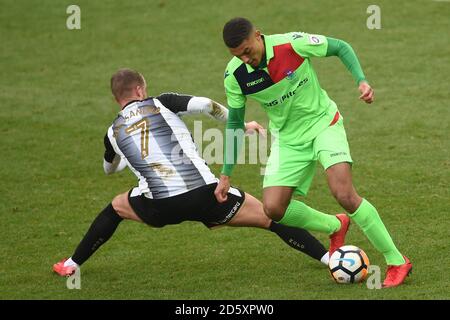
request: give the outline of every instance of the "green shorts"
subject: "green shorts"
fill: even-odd
[[[344,162],[353,163],[351,156],[342,117],[341,115],[338,121],[321,132],[314,140],[298,146],[286,145],[287,144],[280,145],[277,139],[272,146],[265,173],[263,188],[274,186],[282,186],[295,187],[295,194],[306,196],[315,174],[317,160],[321,163],[325,170],[331,166],[338,163]]]

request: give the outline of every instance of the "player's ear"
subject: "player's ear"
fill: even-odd
[[[260,30],[256,30],[255,32],[255,36],[259,41],[261,38],[261,34]]]
[[[139,99],[142,99],[142,87],[140,86],[136,86],[134,89],[135,94],[138,98],[139,96]]]
[[[146,98],[147,98],[146,87],[144,86],[137,86],[136,89],[137,96],[138,96],[140,100],[142,100]]]
[[[145,99],[148,97],[147,89],[148,88],[144,85],[142,89],[144,97],[142,98]]]

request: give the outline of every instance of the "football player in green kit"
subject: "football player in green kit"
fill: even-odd
[[[246,18],[235,18],[224,24],[223,39],[233,57],[226,67],[224,83],[229,111],[225,139],[226,149],[220,181],[215,191],[218,202],[226,201],[230,178],[243,137],[245,107],[247,98],[252,98],[261,104],[269,118],[269,129],[277,137],[272,146],[263,183],[263,203],[265,213],[272,219],[282,224],[303,228],[312,231],[324,232],[330,235],[330,255],[345,243],[345,238],[351,219],[358,225],[377,250],[384,255],[388,266],[383,287],[400,286],[411,271],[412,265],[407,257],[401,254],[394,244],[375,207],[367,200],[358,195],[352,183],[351,166],[352,160],[341,115],[335,103],[321,87],[311,62],[311,58],[337,56],[351,73],[360,91],[360,99],[369,104],[373,102],[374,92],[365,77],[357,57],[349,44],[341,40],[300,32],[271,35],[263,35]],[[309,207],[305,203],[292,199],[293,193],[306,196],[314,175],[317,161],[324,167],[331,192],[348,214],[329,215]]]

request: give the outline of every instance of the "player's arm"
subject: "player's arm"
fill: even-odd
[[[103,166],[105,174],[109,175],[110,174],[121,171],[122,170],[126,167],[126,163],[115,151],[111,143],[107,134],[104,137],[104,144],[105,148]]]
[[[205,97],[192,97],[192,99],[188,101],[187,109],[186,113],[191,114],[197,114],[202,113],[210,117],[223,122],[227,121],[228,117],[228,109],[219,103],[215,101]]]
[[[244,138],[245,122],[244,123],[245,113],[245,107],[241,108],[230,108],[229,115],[226,126],[224,142],[224,164],[221,173],[223,175],[230,177],[232,173],[234,166],[237,162],[237,158]]]
[[[244,139],[245,117],[245,108],[246,98],[243,94],[234,76],[227,70],[225,74],[224,84],[229,108],[228,118],[225,131],[224,146],[224,164],[222,168],[220,179],[215,191],[215,195],[218,202],[223,202],[227,200],[227,194],[230,187],[230,179],[234,166],[237,162],[237,158]]]
[[[202,113],[207,115],[215,119],[223,122],[227,122],[229,118],[230,111],[225,107],[219,103],[215,101],[205,97],[197,97],[193,96],[189,101],[187,106],[187,110],[184,114],[197,114]],[[256,132],[260,132],[264,135],[264,128],[260,124],[255,121],[252,121],[247,123],[245,121],[244,124],[245,132],[249,134]],[[235,111],[233,108],[231,112]]]
[[[359,61],[352,47],[346,42],[342,40],[327,37],[328,45],[326,55],[327,57],[332,56],[337,56],[342,62],[345,66],[350,72],[358,85],[363,81],[367,82]]]
[[[237,162],[238,155],[241,149],[243,143],[244,137],[245,121],[244,123],[245,113],[245,107],[240,108],[230,108],[225,131],[224,146],[224,161],[218,186],[216,187],[215,194],[218,201],[223,202],[227,200],[227,194],[230,187],[230,178],[234,167]]]
[[[373,102],[373,97],[374,93],[367,81],[364,74],[359,61],[352,47],[346,42],[342,40],[327,37],[328,45],[326,55],[327,57],[332,56],[337,56],[351,73],[357,84],[361,93],[360,99],[364,100],[365,102],[369,103]]]
[[[222,122],[227,122],[229,115],[229,110],[221,104],[209,98],[178,94],[174,93],[165,93],[156,98],[163,103],[162,104],[178,115],[203,114]],[[252,121],[245,124],[246,133],[259,132],[264,133],[264,129],[260,124],[255,121]]]
[[[228,117],[228,110],[222,105],[208,98],[204,97],[199,97],[174,93],[164,93],[157,97],[156,98],[167,108],[176,114],[181,116],[188,114],[204,114],[217,120],[225,122]]]
[[[370,104],[373,100],[373,91],[365,77],[358,59],[352,47],[344,41],[320,35],[316,35],[304,33],[290,33],[291,43],[295,51],[304,58],[315,57],[324,57],[335,56],[339,57],[342,62],[350,72],[357,83],[359,90],[361,94],[360,98],[366,102]]]

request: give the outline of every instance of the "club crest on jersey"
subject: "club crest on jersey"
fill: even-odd
[[[292,82],[296,80],[297,80],[297,76],[295,72],[296,71],[288,70],[286,72],[285,70],[286,79]]]

